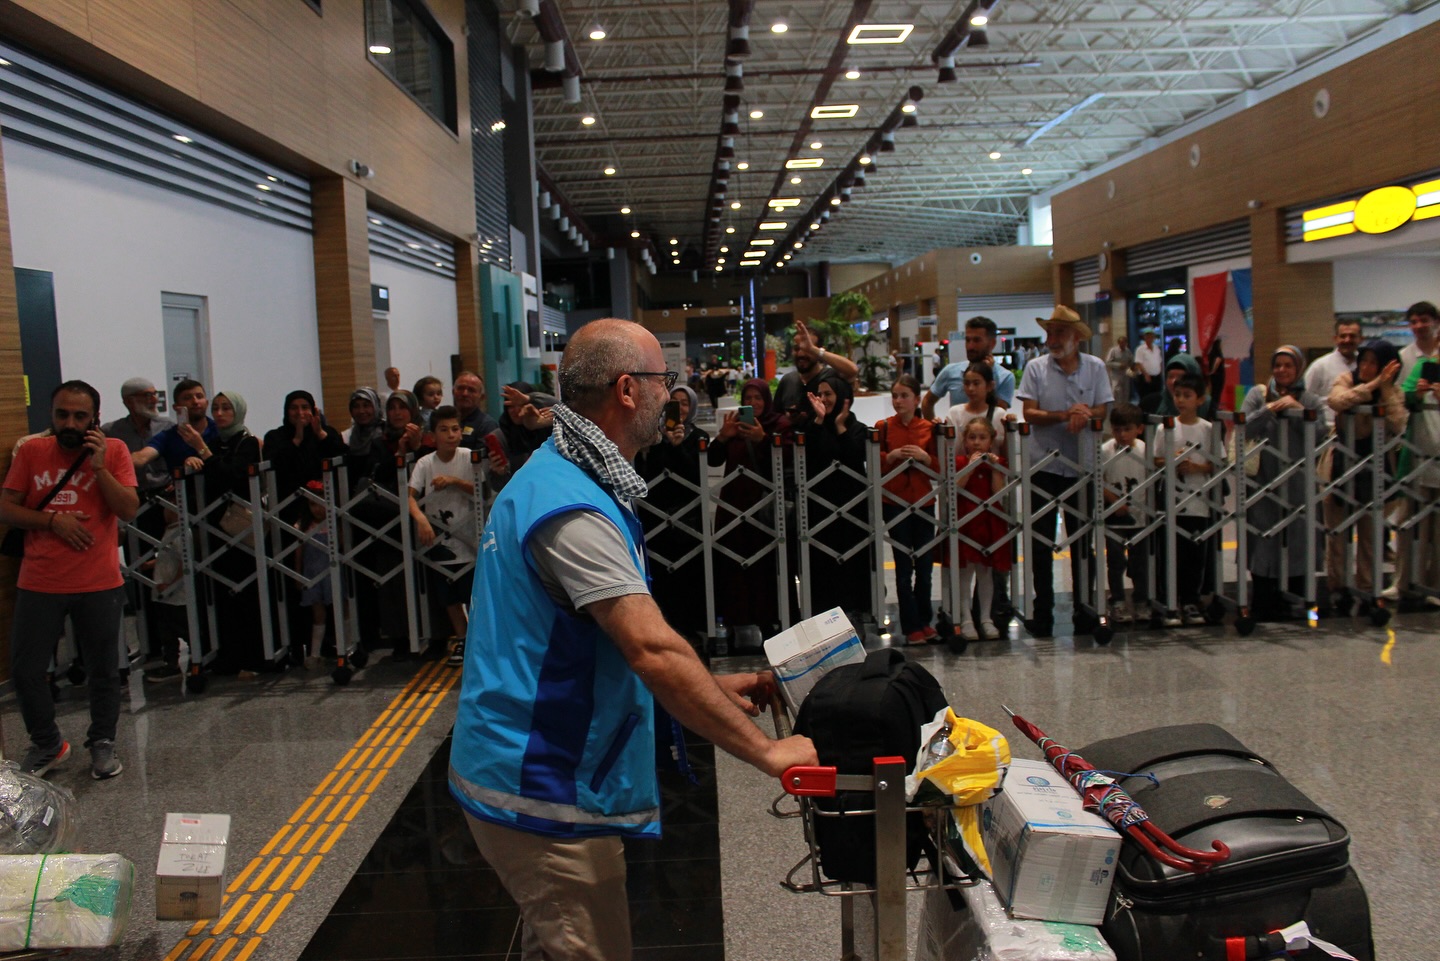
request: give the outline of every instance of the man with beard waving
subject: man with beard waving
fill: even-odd
[[[89,675],[91,721],[86,744],[90,748],[92,777],[111,778],[123,769],[114,747],[119,710],[118,639],[124,598],[118,548],[118,520],[133,518],[139,506],[133,462],[125,443],[98,430],[99,394],[93,386],[79,380],[62,383],[51,395],[53,437],[35,438],[16,451],[0,497],[0,523],[26,531],[18,579],[11,640],[12,678],[31,744],[21,768],[38,777],[67,758],[71,748],[60,732],[46,673],[68,614]]]

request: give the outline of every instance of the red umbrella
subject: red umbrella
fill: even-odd
[[[1157,827],[1143,808],[1106,774],[1097,770],[1082,757],[1055,741],[1033,724],[1002,705],[1017,728],[1041,748],[1047,760],[1081,794],[1085,808],[1103,817],[1139,844],[1150,857],[1165,865],[1198,874],[1229,858],[1229,847],[1219,840],[1211,841],[1212,851],[1200,851],[1183,846]]]

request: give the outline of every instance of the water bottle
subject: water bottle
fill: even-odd
[[[717,617],[716,622],[716,630],[714,648],[716,656],[727,656],[729,653],[729,638],[728,629],[725,624],[723,617]]]

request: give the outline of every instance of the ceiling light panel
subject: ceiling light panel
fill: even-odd
[[[820,105],[813,108],[810,115],[812,119],[846,119],[855,117],[859,110],[859,104],[836,104],[834,105]]]
[[[817,169],[823,167],[824,163],[824,158],[798,158],[787,161],[785,165],[786,169],[794,170],[797,169]]]
[[[899,44],[907,40],[914,28],[914,24],[860,24],[853,28],[847,40],[850,45],[877,44]]]

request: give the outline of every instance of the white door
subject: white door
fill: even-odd
[[[175,384],[185,379],[199,380],[208,390],[212,389],[211,380],[207,303],[204,297],[162,292],[162,309],[166,370],[166,390],[168,395]]]

